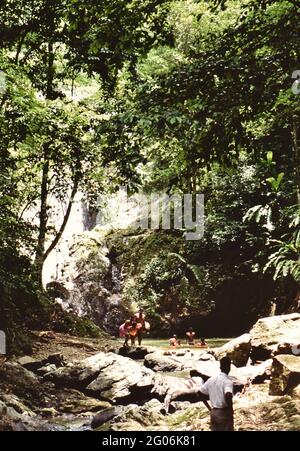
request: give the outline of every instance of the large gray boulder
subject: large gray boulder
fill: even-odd
[[[291,355],[279,355],[274,357],[271,371],[271,378],[269,394],[272,395],[284,395],[293,391],[300,383],[300,357]]]
[[[220,373],[220,363],[217,361],[209,361],[205,362],[198,362],[193,371],[191,371],[191,375],[198,376],[202,377],[205,381],[209,379],[210,377],[214,377]]]
[[[259,365],[255,365],[236,368],[235,365],[231,365],[231,369],[229,377],[232,379],[234,387],[235,392],[241,391],[245,385],[250,382],[255,384],[259,384],[264,382],[265,380],[270,379],[272,360],[269,360]],[[220,372],[220,366],[219,362],[199,362],[194,371],[190,371],[192,376],[198,376],[202,377],[204,381],[208,380],[211,377],[217,376]]]
[[[174,393],[175,392],[182,392],[175,397],[176,401],[181,402],[199,403],[201,400],[199,396],[194,390],[190,390],[191,388],[190,384],[191,380],[190,378],[177,377],[159,374],[156,374],[154,380],[154,386],[151,392],[155,398],[157,398],[162,401],[168,392]],[[193,381],[197,383],[199,389],[203,382],[200,378],[195,379],[194,377]]]
[[[178,357],[171,355],[166,355],[160,351],[156,351],[156,352],[146,355],[144,362],[144,364],[147,368],[151,368],[153,371],[158,372],[182,371],[184,366],[182,359]]]
[[[243,367],[235,368],[231,373],[232,376],[245,385],[249,382],[253,384],[263,384],[265,381],[270,379],[271,375],[272,359],[268,359],[270,360],[265,361],[258,365],[250,365]]]
[[[293,313],[288,315],[276,316],[259,319],[250,332],[251,338],[251,359],[254,361],[263,361],[269,359],[275,354],[279,344],[284,343],[289,343],[293,345],[299,341],[300,319],[300,314]]]
[[[178,381],[180,378],[173,376],[165,375],[157,373],[154,378],[154,385],[151,391],[152,395],[157,398],[162,399],[164,398],[167,393],[172,387],[176,386]]]
[[[230,358],[233,364],[237,367],[242,367],[246,365],[248,361],[250,355],[251,345],[251,338],[250,334],[245,334],[235,339],[230,341],[220,348],[214,350],[216,357],[219,359],[226,356]]]
[[[70,364],[65,367],[49,373],[44,376],[45,379],[53,382],[58,386],[77,388],[78,389],[93,396],[100,397],[105,400],[116,402],[128,401],[128,399],[147,399],[153,386],[153,379],[154,373],[150,370],[140,365],[131,359],[117,355],[113,353],[99,353],[89,358],[79,362]]]
[[[216,360],[212,352],[202,351],[186,349],[178,350],[163,351],[159,350],[152,353],[146,356],[144,362],[145,366],[152,369],[153,371],[158,372],[186,371],[193,369],[197,366],[199,362],[215,362]]]

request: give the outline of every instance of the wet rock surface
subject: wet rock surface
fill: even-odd
[[[110,352],[108,353],[99,353],[94,356],[79,362],[70,363],[66,367],[58,369],[45,375],[43,379],[53,382],[56,386],[76,388],[84,392],[103,399],[115,402],[129,398],[140,398],[142,393],[146,396],[149,394],[153,386],[153,372],[129,358],[117,355]]]
[[[65,388],[59,389],[51,383],[45,381],[16,362],[7,362],[0,366],[0,430],[22,431],[47,430],[78,430],[82,427],[85,429],[90,429],[90,422],[94,412],[107,408],[111,404],[106,402],[89,397],[78,391]]]

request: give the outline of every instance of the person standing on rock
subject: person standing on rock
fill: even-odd
[[[228,374],[230,373],[231,361],[228,357],[223,357],[220,361],[220,365],[221,373],[217,376],[209,378],[202,386],[200,389],[200,393],[209,397],[209,399],[211,406],[211,431],[234,431],[233,396],[233,383]]]
[[[133,322],[129,328],[128,331],[131,342],[131,346],[135,346],[135,340],[138,335],[139,330],[138,325],[136,322]]]
[[[124,338],[125,340],[123,346],[123,347],[127,347],[128,346],[128,342],[130,337],[129,332],[129,330],[131,326],[131,322],[130,320],[126,320],[119,328],[119,334],[120,338]]]
[[[146,317],[142,308],[140,308],[139,312],[134,315],[134,318],[137,324],[138,331],[137,334],[138,341],[138,345],[141,346],[142,343],[143,333],[145,329],[145,325]]]

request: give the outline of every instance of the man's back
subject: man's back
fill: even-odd
[[[209,397],[212,409],[211,412],[211,427],[212,431],[230,431],[234,430],[233,423],[233,408],[232,404],[233,388],[233,382],[228,376],[230,369],[230,359],[223,357],[220,362],[221,370],[221,374],[211,378],[201,387],[200,392]]]
[[[209,396],[210,401],[213,408],[226,408],[227,406],[225,395],[227,393],[233,393],[233,384],[230,378],[226,374],[221,372],[218,376],[212,377],[202,386],[201,391],[204,394]]]

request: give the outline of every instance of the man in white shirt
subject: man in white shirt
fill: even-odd
[[[223,357],[220,362],[220,366],[221,372],[218,376],[212,377],[206,381],[206,383],[201,387],[200,392],[204,395],[208,396],[211,404],[211,431],[234,431],[233,406],[232,400],[233,396],[233,383],[228,375],[230,371],[231,361],[228,357]]]

